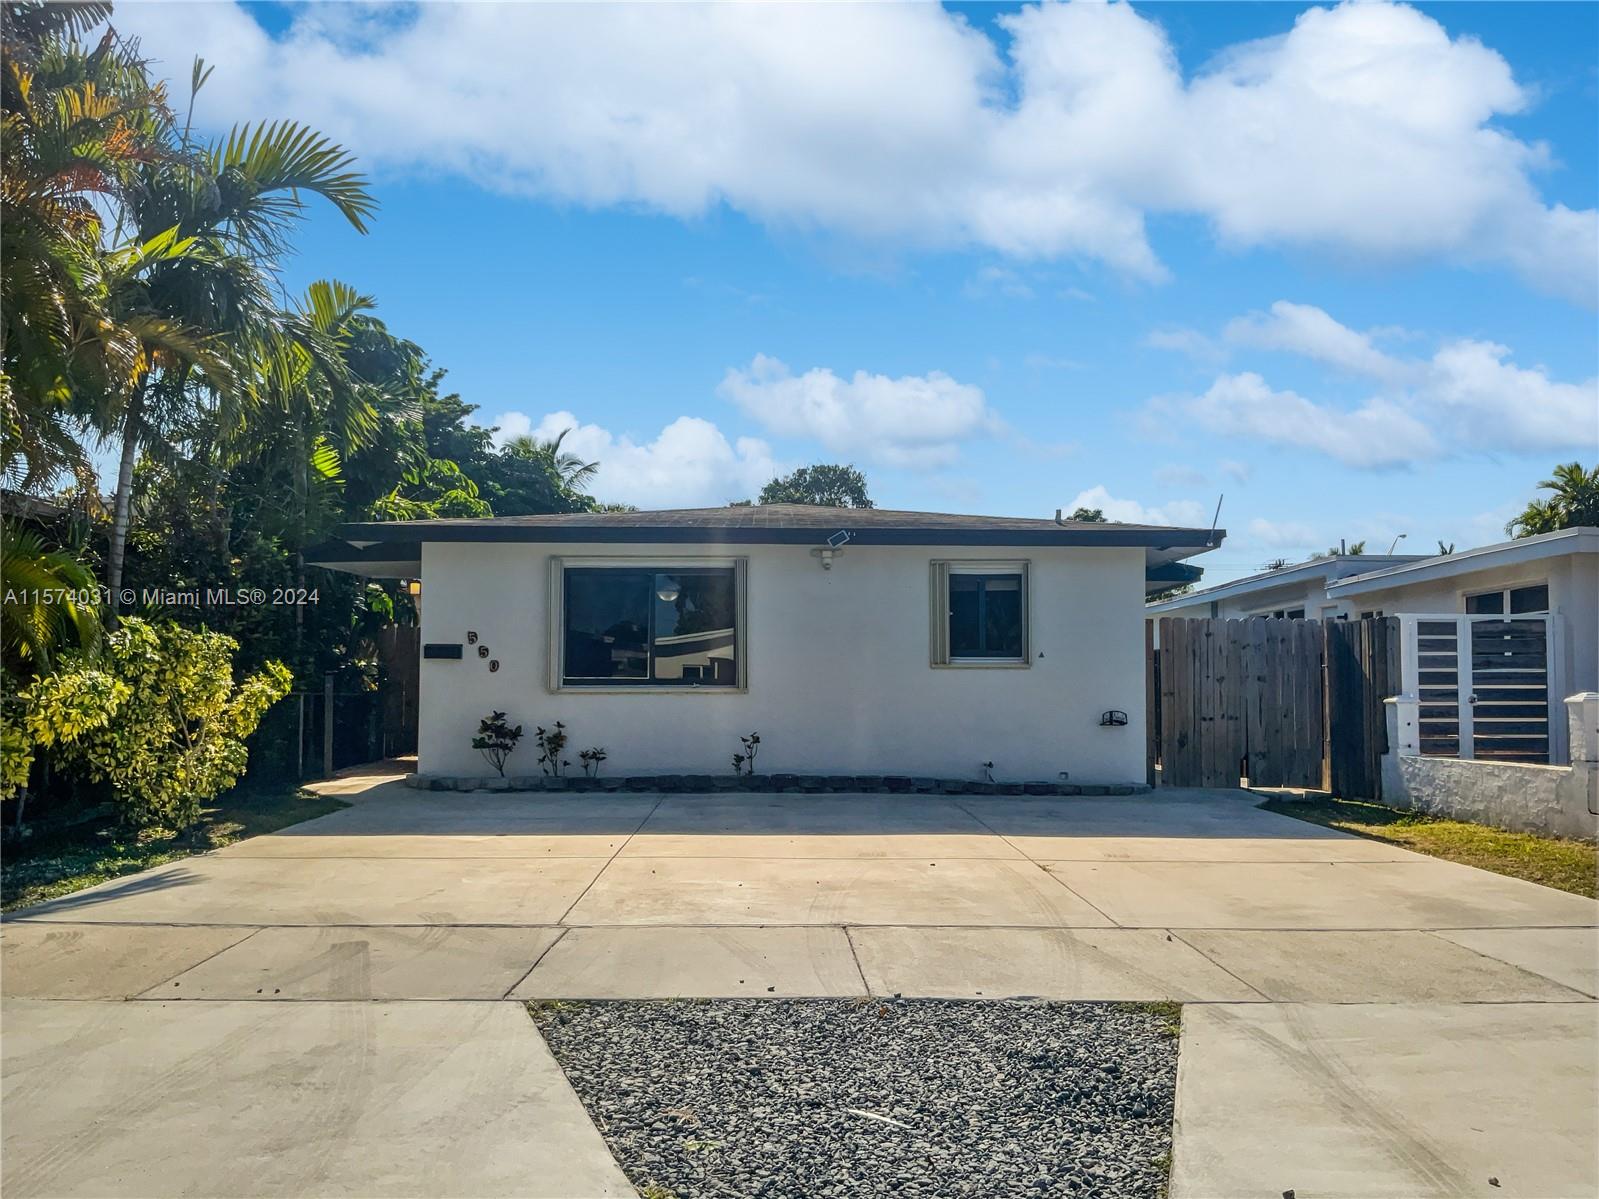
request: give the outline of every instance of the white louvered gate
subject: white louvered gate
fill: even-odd
[[[1402,615],[1402,673],[1405,689],[1418,698],[1419,745],[1422,755],[1530,763],[1550,762],[1550,617],[1546,615],[1448,615]]]

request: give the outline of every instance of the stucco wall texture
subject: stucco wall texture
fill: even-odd
[[[651,547],[563,544],[557,556],[568,565],[687,565],[747,560],[746,690],[688,689],[669,694],[608,689],[550,689],[550,545],[426,543],[422,555],[422,641],[464,643],[473,631],[501,668],[491,673],[472,645],[461,660],[424,659],[421,672],[419,771],[431,775],[480,776],[491,772],[470,743],[479,719],[497,708],[527,728],[561,719],[568,728],[571,761],[587,745],[606,748],[605,774],[727,773],[741,734],[761,733],[760,772],[909,774],[974,779],[989,760],[996,780],[1070,781],[1142,784],[1144,777],[1143,549],[1102,547],[847,547],[826,571],[808,547],[772,545]],[[930,563],[935,560],[1028,562],[1031,659],[1026,667],[936,668],[930,664]],[[536,752],[524,742],[506,771],[534,775]],[[1127,725],[1102,728],[1099,717],[1110,708],[1127,713]]]

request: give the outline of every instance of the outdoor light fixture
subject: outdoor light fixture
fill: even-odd
[[[405,589],[410,596],[415,597],[420,595],[422,585],[420,579],[408,579],[404,581]]]
[[[674,581],[669,580],[657,588],[656,592],[657,598],[663,602],[672,603],[676,601],[680,594],[679,585]]]
[[[841,529],[826,538],[825,546],[811,551],[812,555],[818,558],[824,570],[831,570],[835,555],[842,552],[845,545],[852,540],[854,535],[847,530]]]

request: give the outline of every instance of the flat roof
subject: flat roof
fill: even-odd
[[[1580,526],[1422,559],[1344,578],[1328,585],[1328,594],[1339,596],[1373,592],[1478,571],[1577,553],[1599,553],[1599,528]]]
[[[563,542],[567,541],[816,544],[842,529],[858,544],[902,544],[1114,545],[1203,550],[1220,543],[1226,531],[1106,522],[1086,522],[791,504],[768,504],[668,510],[558,514],[346,524],[337,531],[337,538],[355,545],[383,542]]]
[[[1332,575],[1339,566],[1354,567],[1357,562],[1362,569],[1373,562],[1387,566],[1425,560],[1426,555],[1320,555],[1306,561],[1251,575],[1148,605],[1149,612],[1169,611],[1199,603],[1276,588]]]
[[[835,533],[848,532],[848,545],[1091,546],[1140,547],[1146,550],[1146,569],[1157,569],[1220,545],[1226,531],[1110,522],[1093,522],[786,504],[667,510],[560,514],[386,522],[359,522],[340,526],[332,540],[307,552],[308,563],[375,577],[414,577],[420,570],[421,545],[426,542],[672,544],[783,544],[819,546]]]

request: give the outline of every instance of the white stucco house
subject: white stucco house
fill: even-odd
[[[1257,616],[1316,619],[1400,618],[1404,694],[1415,704],[1415,744],[1420,755],[1558,765],[1569,762],[1572,742],[1565,700],[1599,690],[1599,528],[1573,528],[1436,556],[1328,555],[1147,605],[1150,616],[1243,618]]]
[[[1149,604],[1147,611],[1152,616],[1236,619],[1258,616],[1295,619],[1355,618],[1370,610],[1330,593],[1330,586],[1343,578],[1424,560],[1422,555],[1323,555]]]
[[[669,511],[553,515],[351,525],[312,558],[322,566],[375,576],[421,579],[420,774],[479,777],[488,771],[470,742],[481,717],[496,709],[527,728],[564,722],[573,758],[588,745],[605,747],[607,774],[727,773],[742,734],[761,733],[759,771],[973,778],[991,761],[995,779],[1143,783],[1145,776],[1144,596],[1182,574],[1186,560],[1221,542],[1219,530],[777,504]],[[536,751],[523,745],[508,770],[534,775]]]
[[[1570,760],[1570,736],[1564,701],[1574,695],[1599,691],[1599,528],[1577,527],[1396,565],[1338,579],[1327,586],[1328,598],[1352,608],[1401,618],[1404,687],[1419,703],[1419,745],[1424,754],[1564,764]]]

